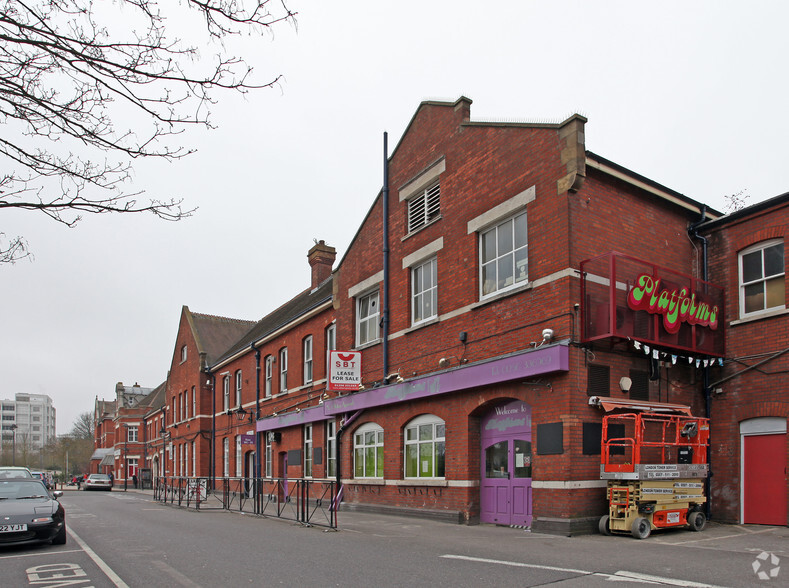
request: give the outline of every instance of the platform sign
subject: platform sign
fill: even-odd
[[[354,391],[358,390],[361,384],[361,352],[349,352],[333,350],[329,352],[329,376],[328,389],[336,391]]]

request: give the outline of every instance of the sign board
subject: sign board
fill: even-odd
[[[354,391],[358,390],[361,384],[361,352],[346,352],[333,350],[329,352],[329,376],[328,389],[338,391]]]
[[[241,437],[241,443],[245,445],[254,445],[255,443],[255,435],[251,434],[242,434]]]

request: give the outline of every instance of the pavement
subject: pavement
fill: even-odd
[[[679,531],[653,532],[648,540],[664,545],[693,546],[716,550],[759,553],[766,552],[772,553],[780,557],[789,557],[789,527],[784,526],[728,524],[709,520],[704,530],[700,533],[687,533]],[[342,530],[343,522],[352,525],[362,521],[375,525],[376,520],[388,526],[396,525],[411,526],[418,520],[420,525],[424,527],[454,525],[450,523],[426,519],[418,519],[395,514],[346,511],[341,510],[338,515],[339,521],[339,529]],[[153,501],[153,490],[128,487],[125,491],[122,484],[116,486],[112,491],[132,493],[149,497]],[[59,487],[66,492],[77,491],[76,485]],[[533,538],[552,536],[533,533]],[[582,535],[577,538],[591,537]],[[530,534],[528,530],[521,531]]]

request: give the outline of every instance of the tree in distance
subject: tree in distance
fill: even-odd
[[[171,197],[140,200],[142,192],[126,191],[134,159],[153,158],[172,161],[186,156],[194,151],[176,143],[179,135],[192,125],[211,128],[210,111],[220,95],[230,92],[242,93],[276,85],[279,78],[257,81],[245,59],[228,54],[226,41],[240,35],[262,36],[277,24],[296,19],[283,0],[185,0],[177,2],[150,0],[119,0],[100,2],[89,0],[0,0],[0,209],[36,210],[71,228],[87,213],[151,213],[165,220],[178,221],[193,214],[194,209],[182,208],[183,200]],[[10,237],[0,231],[0,263],[11,263],[30,256],[30,247],[22,236]],[[212,48],[217,52],[211,56],[203,54]]]

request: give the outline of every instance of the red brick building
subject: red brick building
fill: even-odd
[[[581,283],[611,284],[610,262],[602,265],[602,275],[581,275],[582,262],[623,252],[631,259],[624,279],[634,281],[640,271],[658,271],[697,287],[698,266],[687,228],[701,217],[704,206],[584,150],[584,117],[574,116],[560,124],[483,123],[470,120],[470,101],[463,97],[454,103],[423,102],[389,158],[389,185],[377,197],[333,276],[338,349],[362,352],[362,391],[330,398],[296,414],[260,415],[257,431],[281,433],[276,453],[322,449],[324,456],[336,448],[345,507],[382,509],[461,521],[519,525],[566,534],[591,530],[604,509],[604,483],[599,479],[600,409],[590,405],[590,395],[689,404],[697,414],[705,411],[701,383],[694,364],[671,365],[670,351],[709,363],[723,352],[722,335],[710,336],[707,348],[695,345],[703,326],[685,325],[673,340],[644,332],[659,358],[646,357],[632,329],[600,323],[601,312],[614,317],[616,299]],[[318,436],[305,448],[305,430],[335,427],[320,449]],[[617,384],[624,376],[638,382],[626,396]]]
[[[789,193],[729,214],[721,219],[701,223],[696,230],[706,243],[710,280],[725,286],[727,294],[725,318],[727,334],[726,362],[723,370],[710,375],[708,383],[711,411],[712,464],[712,511],[716,519],[732,522],[787,525],[787,421],[789,409],[789,315],[787,308],[785,241],[789,233]]]
[[[636,406],[660,409],[679,404],[712,419],[711,513],[721,520],[786,524],[786,484],[787,346],[785,274],[786,195],[727,216],[585,149],[585,119],[577,114],[559,124],[497,123],[471,120],[471,101],[463,97],[455,102],[422,102],[388,159],[387,180],[334,271],[335,249],[320,241],[308,252],[311,286],[256,323],[182,312],[164,405],[149,412],[147,430],[156,475],[234,479],[337,479],[345,508],[379,510],[458,521],[527,526],[536,531],[569,534],[592,531],[605,508],[605,481],[600,479],[600,446],[603,411]],[[362,385],[349,390],[330,381],[328,359],[331,350],[349,353]],[[767,513],[752,510],[766,492],[770,501],[784,505]],[[767,473],[767,490],[752,482]],[[762,458],[782,452],[783,460]]]

